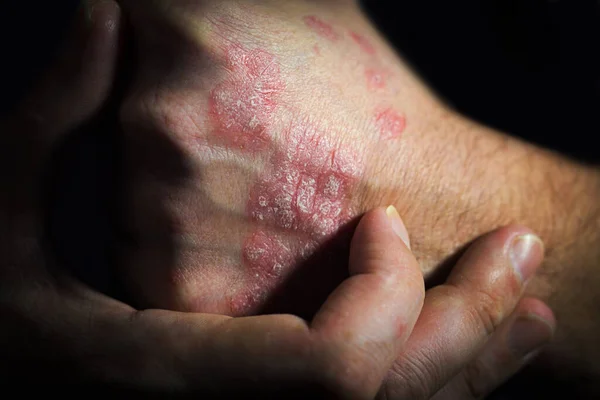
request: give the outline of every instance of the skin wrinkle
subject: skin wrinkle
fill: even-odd
[[[254,371],[251,371],[253,362],[257,362],[254,365],[260,365],[264,359],[268,360],[270,355],[278,355],[279,352],[271,350],[273,348],[259,349],[255,349],[254,345],[260,346],[264,344],[265,332],[265,328],[270,329],[272,324],[266,324],[262,326],[262,330],[260,326],[261,321],[265,321],[265,318],[258,318],[254,319],[250,318],[244,319],[238,319],[236,322],[236,326],[232,326],[230,330],[226,332],[228,337],[225,337],[221,343],[230,342],[218,349],[215,349],[216,346],[211,346],[212,343],[209,342],[206,348],[206,342],[202,340],[198,341],[199,337],[204,333],[202,329],[197,330],[191,328],[197,328],[194,322],[202,323],[202,321],[215,321],[209,315],[196,315],[181,313],[164,313],[165,318],[156,318],[157,317],[161,317],[161,312],[150,313],[138,314],[138,316],[145,315],[146,323],[153,323],[159,326],[159,331],[146,331],[145,337],[151,339],[144,343],[145,347],[151,350],[162,344],[163,347],[158,349],[157,353],[163,356],[166,354],[167,358],[165,363],[159,363],[159,367],[172,366],[171,362],[184,360],[189,362],[191,364],[185,363],[187,365],[179,365],[181,370],[186,369],[191,372],[198,369],[194,367],[194,358],[197,363],[199,359],[210,359],[213,357],[202,357],[203,355],[212,353],[214,359],[212,360],[216,361],[214,377],[211,376],[210,371],[202,371],[203,367],[199,367],[202,372],[209,372],[205,378],[209,380],[216,377],[218,381],[221,372],[229,371],[228,364],[235,366],[246,363],[250,368],[247,369],[249,375],[253,375]],[[376,372],[381,364],[373,362],[371,362],[371,368],[367,368],[367,373],[358,373],[358,371],[353,369],[353,367],[358,366],[356,360],[361,361],[365,359],[369,361],[373,361],[375,360],[370,358],[375,354],[371,351],[366,350],[366,355],[362,355],[359,351],[352,354],[347,358],[343,359],[341,363],[337,364],[343,366],[348,364],[344,361],[349,361],[350,369],[348,372],[348,368],[342,370],[342,380],[335,383],[343,390],[347,391],[351,394],[353,389],[359,389],[359,385],[365,384],[365,380],[369,381],[373,380],[373,382],[367,382],[368,386],[376,390],[377,388],[374,381],[375,377],[378,374]],[[339,314],[351,318],[357,314],[358,307],[362,304],[365,306],[362,311],[362,317],[366,317],[370,312],[370,310],[377,309],[377,307],[373,308],[373,304],[369,304],[369,301],[354,303],[356,307],[347,307],[351,304],[345,303],[346,307],[337,307],[334,302],[330,302],[330,309],[335,310],[337,309]],[[349,322],[343,330],[337,329],[337,332],[335,326],[332,327],[332,332],[337,333],[341,333],[342,337],[346,336],[350,340],[355,340],[351,333],[357,331],[350,326],[354,323],[354,328],[364,327],[368,328],[371,324],[362,319],[350,320],[349,318]],[[186,214],[185,203],[181,205],[177,201],[176,197],[178,193],[174,190],[168,193],[168,198],[171,203],[169,207],[182,214]],[[166,377],[161,377],[160,367],[155,369],[155,365],[153,361],[157,361],[156,359],[152,359],[153,352],[150,351],[150,362],[144,362],[140,356],[139,361],[142,361],[141,365],[147,367],[151,370],[148,374],[149,375],[155,374],[159,376],[159,380],[168,378]],[[218,203],[215,207],[213,197],[209,196],[198,196],[194,205],[204,203],[202,206],[210,210],[219,207]],[[342,161],[344,157],[340,156],[333,156],[330,158],[326,157],[328,151],[325,151],[325,155],[324,162],[327,168],[338,167],[342,170],[344,169],[340,164],[340,158]],[[197,175],[194,175],[192,171],[189,171],[189,175],[185,174],[186,178],[198,178],[199,182],[193,179],[190,179],[191,183],[196,182],[201,183],[206,177],[206,172],[204,168],[198,168]],[[253,333],[257,333],[257,339],[239,342],[238,339],[245,334],[244,339],[248,338],[252,334],[251,329],[246,330],[240,328],[238,332],[232,332],[236,328],[243,327],[244,322],[251,322],[246,325],[248,328],[260,328]],[[388,297],[374,288],[370,290],[362,285],[363,293],[377,294],[376,296],[371,298],[371,300],[377,300],[377,303],[381,303],[381,299]],[[186,352],[185,345],[196,344],[200,343],[200,352],[195,357],[187,356],[194,351]],[[157,154],[162,155],[168,154],[168,150],[166,145],[168,141],[158,142],[162,146]],[[413,291],[409,288],[405,290],[399,291],[390,294],[395,298],[398,299],[402,298],[402,294],[411,293],[407,290]],[[413,262],[412,267],[410,272],[416,276],[415,279],[420,278],[420,275],[417,264]],[[316,143],[312,143],[312,146],[320,150],[328,150],[327,146],[316,140]],[[394,326],[390,327],[379,327],[386,334],[393,334]],[[378,273],[384,273],[382,266],[372,266],[375,273],[372,275],[378,275]],[[228,355],[226,351],[219,352],[218,350],[227,350],[227,348],[231,348],[231,344],[237,345],[237,351],[230,351]],[[217,223],[225,222],[228,216],[219,214],[217,217]],[[382,209],[378,209],[379,213],[378,221],[379,221],[383,224],[384,217]],[[400,310],[391,307],[386,310],[396,315],[402,311]],[[189,379],[189,383],[193,384],[197,383],[202,384],[202,380],[194,382],[192,376],[185,376]],[[189,112],[190,111],[179,107],[175,111],[175,113]],[[221,336],[216,333],[213,337],[216,343],[219,343]],[[316,164],[317,174],[323,167],[323,165],[319,163],[315,163]],[[348,291],[344,291],[343,294],[347,297],[355,297]],[[389,364],[386,363],[384,368],[381,368],[380,373],[387,371]],[[184,227],[177,226],[177,229],[173,231],[177,233],[185,229]],[[183,195],[185,198],[185,194],[189,194],[189,188],[195,185],[190,184],[184,189],[188,192]],[[124,371],[124,375],[128,373],[135,375],[138,371]],[[291,157],[295,163],[302,157],[298,157],[293,154],[296,157]],[[357,171],[353,170],[346,170],[342,172],[349,174]],[[262,359],[259,357],[250,357],[262,354],[267,355]],[[335,150],[335,142],[332,146],[334,147],[334,155],[342,150]],[[136,336],[136,332],[131,332],[130,338],[134,338]],[[193,217],[194,212],[199,209],[195,208],[189,213]],[[364,267],[357,265],[354,267],[360,271]],[[388,358],[395,356],[394,352],[389,352]],[[222,363],[223,370],[219,371],[220,363],[222,361],[227,361]],[[76,308],[77,303],[72,301],[70,305]],[[116,332],[122,335],[115,335],[116,338],[122,337],[123,332]],[[264,370],[257,368],[259,370],[257,376],[264,372]],[[172,324],[173,320],[177,320],[180,324]],[[145,329],[141,329],[137,334],[144,333]],[[226,235],[218,240],[222,241],[224,238],[229,239]],[[389,226],[389,220],[386,220],[385,226]],[[146,370],[146,368],[134,368],[137,370]],[[412,320],[416,319],[416,316],[407,318]],[[88,340],[89,343],[98,342],[93,340]],[[315,142],[314,137],[308,142]],[[360,297],[360,290],[357,290],[358,297]],[[138,357],[133,357],[133,361],[138,360]],[[170,222],[168,218],[165,218],[167,224]],[[327,327],[327,321],[325,321],[323,326]],[[173,126],[167,126],[166,129],[171,129]],[[173,258],[177,257],[179,255],[174,253]],[[358,286],[360,289],[362,281],[360,281]],[[243,380],[244,374],[239,374]],[[285,324],[282,324],[284,329],[287,328]],[[219,358],[219,353],[223,354],[221,358]],[[390,231],[388,237],[389,238],[392,236]],[[398,244],[400,239],[395,238]],[[371,334],[376,335],[376,332],[370,332]],[[148,157],[152,161],[157,161],[152,159],[152,157]],[[370,336],[368,332],[364,336]],[[248,357],[244,357],[244,353],[248,355]],[[269,370],[269,364],[265,369]],[[350,381],[350,383],[344,383],[344,381]],[[169,319],[172,321],[165,321],[165,319]],[[217,267],[222,267],[222,265],[217,265]],[[379,312],[383,312],[380,307]],[[127,340],[127,335],[125,335],[125,340]],[[111,342],[108,342],[108,346],[110,346]],[[374,374],[373,378],[371,378],[371,374]],[[371,213],[371,215],[376,215],[375,213]],[[381,287],[378,289],[387,289]],[[172,322],[167,324],[163,322]],[[194,348],[189,350],[198,350]],[[331,165],[327,165],[330,161]],[[206,167],[210,169],[210,165]],[[254,324],[250,323],[252,322],[257,322]],[[125,381],[124,377],[120,377]],[[306,151],[306,148],[301,149]],[[209,185],[212,182],[208,181]],[[413,261],[411,257],[408,258]],[[103,340],[99,342],[102,344]],[[272,353],[268,354],[270,350]],[[398,288],[395,284],[394,287]],[[211,216],[207,216],[209,219]],[[286,350],[284,347],[284,353]],[[175,360],[176,357],[179,360]],[[374,371],[371,373],[368,371]],[[132,359],[129,358],[130,362]],[[297,146],[292,146],[293,148]],[[183,200],[189,200],[189,196],[188,199]],[[225,282],[226,284],[230,282]],[[169,354],[171,358],[169,359]]]
[[[437,371],[440,360],[431,360],[430,356],[431,352],[419,352],[416,357],[405,359],[401,366],[396,364],[390,369],[391,380],[395,380],[408,383],[408,387],[403,388],[402,392],[407,398],[422,399],[426,398],[429,393],[429,388],[428,377],[438,375],[431,371]],[[393,388],[397,389],[397,385],[389,384],[385,385],[388,398],[393,399],[397,398],[398,394]]]
[[[176,299],[187,312],[202,295],[222,302],[251,286],[238,278],[248,266],[230,258],[219,264],[219,249],[224,248],[228,253],[243,256],[242,236],[260,228],[258,223],[244,216],[248,204],[234,205],[224,211],[213,188],[215,176],[229,176],[233,185],[247,186],[249,193],[253,185],[269,173],[276,153],[286,151],[286,140],[282,135],[294,118],[307,119],[333,141],[333,149],[355,147],[365,169],[349,192],[349,200],[357,215],[376,206],[393,204],[398,208],[411,235],[414,251],[426,276],[430,276],[445,262],[474,238],[506,222],[515,221],[531,226],[549,245],[549,259],[533,286],[539,292],[553,292],[553,304],[565,304],[565,295],[550,280],[574,286],[577,282],[590,285],[583,270],[567,279],[561,277],[565,266],[582,261],[563,252],[586,252],[577,238],[590,213],[570,196],[586,195],[585,179],[566,190],[573,180],[568,163],[548,169],[554,161],[548,154],[469,122],[431,95],[367,24],[350,12],[322,14],[322,18],[336,27],[345,36],[334,45],[322,41],[302,23],[302,17],[315,12],[303,3],[284,12],[279,11],[269,20],[268,6],[246,6],[243,13],[230,2],[221,8],[207,5],[205,14],[190,10],[185,19],[173,23],[186,25],[191,21],[200,21],[203,29],[194,33],[195,43],[211,56],[211,64],[172,54],[174,64],[184,64],[175,75],[159,63],[157,74],[169,92],[181,98],[194,95],[188,102],[201,110],[208,108],[204,102],[215,85],[237,72],[228,67],[220,51],[236,41],[249,50],[264,49],[277,58],[286,89],[271,120],[273,140],[265,154],[250,157],[231,150],[218,151],[208,145],[206,155],[190,179],[207,186],[194,203],[188,199],[188,188],[178,186],[168,192],[181,212],[190,231],[199,228],[196,242],[214,244],[215,252],[205,264],[197,262],[188,270],[202,269],[204,281],[185,287],[186,295],[179,292],[148,294],[161,298],[156,304],[170,304],[167,299]],[[409,121],[401,141],[378,142],[374,111],[378,105],[390,107],[408,117]],[[307,288],[326,278],[322,276],[333,268],[327,257],[314,259],[314,275],[300,275],[298,297],[309,296]],[[304,233],[285,230],[271,223],[267,233],[282,240],[287,252],[306,239]],[[387,90],[369,91],[365,70],[390,70]],[[350,26],[374,44],[379,59],[367,58],[347,33]],[[230,164],[226,173],[215,174],[209,179],[202,175],[202,168],[211,168],[217,155],[221,164]],[[573,248],[557,244],[558,228],[567,223],[574,236],[565,235],[565,243],[573,243]],[[218,245],[226,236],[225,224],[241,238],[229,248]],[[183,257],[162,268],[183,269],[193,256],[185,252]],[[206,222],[199,226],[192,212],[198,204],[205,209]],[[576,353],[591,349],[591,342],[579,341],[573,345]],[[213,132],[198,118],[192,130],[202,129],[203,137]],[[592,300],[574,298],[573,306],[583,307]],[[304,187],[300,180],[294,180],[294,194]],[[181,77],[194,91],[181,90]],[[215,18],[216,11],[228,13],[229,18]],[[314,44],[320,45],[321,56],[314,57]],[[260,77],[270,68],[269,63],[257,72]],[[180,126],[166,128],[161,129],[171,135],[170,129],[186,129]],[[544,198],[548,199],[539,208],[532,205]],[[209,228],[220,233],[208,237]],[[218,282],[211,287],[205,284],[212,279]],[[152,281],[151,277],[143,275],[140,280]],[[551,176],[543,176],[541,171],[550,171]],[[177,143],[185,150],[188,144]],[[289,281],[296,279],[297,269]],[[546,221],[551,212],[554,220]],[[188,114],[194,110],[178,110]],[[179,136],[190,134],[180,130]]]

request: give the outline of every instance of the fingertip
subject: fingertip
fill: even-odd
[[[411,250],[410,240],[408,232],[405,225],[396,208],[392,205],[386,208],[386,214],[391,222],[392,227],[394,231],[402,240],[407,247]]]
[[[385,207],[379,207],[365,213],[361,219],[357,228],[358,231],[361,226],[374,226],[387,227],[387,216]]]
[[[115,1],[109,0],[94,1],[85,1],[88,5],[84,7],[85,11],[85,19],[88,31],[88,36],[86,45],[87,49],[84,55],[85,61],[89,63],[101,63],[112,62],[116,55],[116,50],[118,46],[119,42],[118,38],[120,33],[121,19],[121,8]]]
[[[361,371],[369,371],[369,375],[381,378],[388,372],[399,351],[405,345],[413,330],[423,306],[425,294],[424,280],[418,263],[394,227],[394,219],[399,219],[396,211],[381,207],[366,213],[358,224],[351,244],[349,268],[351,276],[341,283],[322,306],[311,323],[311,330],[326,343],[338,340],[342,344],[347,356],[341,359],[346,369],[348,360],[352,359],[355,366],[360,359],[365,368]]]
[[[457,398],[483,398],[495,390],[508,379],[513,376],[527,364],[543,352],[544,347],[550,343],[554,334],[556,321],[551,310],[543,301],[533,298],[523,298],[518,304],[512,314],[492,336],[486,339],[485,346],[478,353],[474,359],[465,358],[467,367],[462,367],[462,372],[443,389],[445,395],[436,397],[452,399]]]
[[[554,332],[553,327],[549,326],[547,322],[533,314],[522,316],[518,316],[511,324],[506,341],[509,350],[515,359],[525,363],[529,362],[532,358],[539,354],[542,348],[551,342]]]
[[[416,263],[410,249],[406,244],[408,240],[408,234],[400,217],[394,207],[380,207],[368,212],[363,216],[356,229],[352,240],[350,254],[350,274],[359,273],[356,269],[357,265],[363,265],[372,264],[368,261],[377,261],[376,264],[381,265],[386,264],[389,268],[399,264],[407,264],[411,265]]]
[[[529,297],[522,299],[518,306],[516,311],[517,315],[536,318],[546,324],[553,333],[556,329],[557,323],[554,313],[550,307],[540,299]]]
[[[379,207],[366,213],[362,218],[355,232],[355,237],[357,234],[361,237],[365,236],[365,232],[371,232],[372,234],[366,236],[366,239],[371,239],[382,236],[394,238],[395,241],[399,237],[408,249],[410,249],[410,242],[408,232],[397,210],[393,205],[388,207]]]
[[[81,106],[78,110],[82,117],[86,117],[91,113],[96,111],[104,102],[111,92],[116,74],[119,51],[121,19],[121,8],[114,0],[100,0],[92,1],[88,0],[85,13],[89,31],[84,49],[80,56],[82,67],[79,76],[73,77],[71,82],[77,89],[73,91],[75,97],[82,99]]]
[[[94,30],[98,30],[107,34],[115,32],[118,26],[118,20],[120,19],[121,11],[119,4],[112,0],[87,0],[84,4],[86,22]]]
[[[516,275],[524,286],[533,277],[538,269],[541,265],[544,258],[545,249],[542,239],[529,228],[521,225],[510,225],[499,229],[489,234],[486,239],[491,247],[500,246],[500,242],[504,243],[503,247],[504,254],[510,262]]]
[[[538,236],[532,233],[516,235],[511,241],[508,253],[513,268],[523,284],[526,284],[532,278],[544,259],[544,244]]]
[[[470,281],[479,281],[484,287],[488,287],[493,282],[497,281],[500,265],[509,267],[506,271],[510,271],[511,290],[520,293],[540,266],[544,257],[544,246],[540,238],[529,228],[519,225],[510,225],[495,230],[474,241],[460,259],[448,278],[448,282],[457,283],[465,276],[470,276]]]

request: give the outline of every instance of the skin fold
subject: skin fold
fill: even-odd
[[[538,360],[540,366],[559,369],[562,375],[588,379],[600,375],[599,352],[595,335],[600,327],[597,271],[600,181],[598,171],[469,121],[438,100],[378,34],[352,1],[162,1],[143,2],[122,0],[134,40],[134,80],[126,92],[120,116],[126,142],[122,277],[138,306],[239,316],[272,312],[288,312],[310,317],[335,285],[345,277],[350,234],[361,214],[380,205],[395,204],[411,234],[411,245],[426,278],[435,284],[462,250],[478,236],[510,223],[527,225],[540,235],[546,244],[547,260],[527,291],[549,302],[560,324],[553,344]]]

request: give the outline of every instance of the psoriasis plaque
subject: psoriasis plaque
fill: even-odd
[[[332,140],[339,134],[323,128],[309,118],[300,116],[289,104],[283,105],[281,98],[287,89],[277,57],[266,50],[258,48],[253,49],[231,42],[223,51],[228,74],[212,88],[209,97],[209,118],[213,140],[225,148],[239,151],[250,157],[262,157],[265,161],[264,168],[251,186],[245,212],[252,227],[242,245],[242,260],[245,270],[245,283],[229,298],[232,315],[246,315],[255,311],[265,302],[268,295],[297,266],[355,216],[349,200],[365,168],[361,159],[351,148],[340,146]],[[400,137],[406,126],[406,117],[390,108],[376,109],[374,120],[382,141]],[[343,38],[333,26],[315,16],[307,16],[302,19],[306,25],[321,37],[329,41],[337,41]],[[367,87],[373,92],[386,87],[386,74],[375,68],[365,68]],[[349,36],[367,54],[374,55],[374,47],[363,37],[353,32]],[[291,115],[291,122],[282,128],[279,113]],[[323,51],[319,45],[313,45],[313,52],[318,55]]]

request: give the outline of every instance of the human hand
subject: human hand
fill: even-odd
[[[124,2],[131,15],[140,66],[122,113],[127,138],[131,177],[126,209],[131,217],[128,227],[136,242],[125,251],[124,274],[139,306],[248,315],[273,307],[296,312],[312,313],[331,289],[345,276],[345,259],[336,257],[349,242],[348,234],[360,214],[379,205],[396,204],[411,232],[414,252],[427,278],[434,275],[472,240],[501,226],[517,222],[532,227],[547,244],[549,257],[527,290],[548,300],[562,322],[556,341],[547,354],[571,371],[593,370],[599,355],[594,334],[600,327],[596,290],[600,277],[596,270],[600,188],[598,172],[468,121],[436,100],[384,43],[351,2],[282,2],[264,0],[260,2],[170,2],[167,8],[140,7],[134,0]],[[278,172],[299,189],[279,209],[290,214],[273,211],[287,183],[276,177]],[[312,196],[298,196],[300,189],[315,190],[309,213],[302,213],[298,205]],[[330,177],[340,183],[336,198],[328,197]],[[329,167],[320,162],[334,157],[339,161]],[[268,257],[252,259],[262,247]],[[297,163],[285,159],[289,151]]]
[[[521,299],[527,284],[533,277],[543,258],[543,245],[531,231],[522,227],[512,226],[499,229],[475,241],[457,263],[446,282],[427,291],[424,306],[409,341],[393,366],[380,393],[381,399],[477,399],[484,398],[531,360],[540,352],[542,345],[549,343],[556,323],[552,312],[542,301],[532,298]]]
[[[85,43],[76,43],[14,118],[2,122],[0,150],[3,170],[16,172],[2,177],[0,203],[0,318],[3,328],[0,335],[2,383],[8,384],[25,376],[39,384],[57,385],[79,383],[155,393],[196,392],[227,397],[236,393],[272,393],[293,387],[313,395],[327,393],[340,398],[372,398],[395,359],[406,344],[423,304],[424,284],[417,262],[395,232],[390,218],[380,209],[368,214],[357,228],[351,250],[350,277],[336,289],[310,323],[289,315],[240,318],[203,314],[186,314],[157,310],[139,311],[94,291],[69,276],[53,257],[45,242],[41,202],[47,165],[56,146],[68,133],[89,120],[101,109],[109,93],[115,70],[120,13],[114,2],[105,1],[95,4],[90,24],[75,37]],[[461,267],[487,277],[491,268],[475,258]],[[442,383],[427,375],[427,391],[432,392]],[[73,71],[78,53],[84,54],[80,69]],[[458,299],[457,292],[447,297]],[[450,346],[443,352],[455,352]]]
[[[276,391],[291,385],[319,394],[325,391],[342,398],[370,398],[375,394],[394,357],[411,332],[422,304],[424,287],[417,264],[394,234],[389,221],[380,213],[364,230],[378,224],[380,232],[390,250],[384,258],[362,257],[351,264],[351,278],[339,287],[310,324],[294,316],[285,315],[235,319],[217,315],[184,314],[158,310],[138,311],[92,290],[71,278],[53,258],[45,243],[42,204],[47,165],[58,143],[71,131],[90,120],[102,107],[110,91],[115,69],[121,12],[114,1],[100,1],[90,12],[90,23],[79,28],[69,51],[14,117],[2,121],[0,155],[3,171],[12,171],[0,178],[0,216],[0,346],[2,350],[1,373],[3,386],[26,376],[37,384],[56,385],[82,383],[148,391],[152,394],[194,392],[227,396],[232,392],[250,393]],[[358,243],[354,251],[368,250],[377,236]],[[381,308],[380,304],[400,304],[404,306]]]

